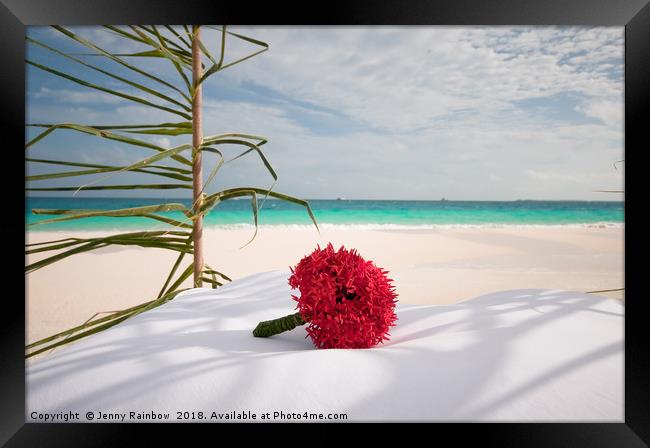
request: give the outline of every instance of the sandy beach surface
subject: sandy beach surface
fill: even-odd
[[[331,243],[357,249],[361,255],[389,271],[395,282],[400,301],[411,304],[450,304],[491,292],[522,288],[564,289],[583,292],[624,287],[624,229],[589,227],[538,227],[452,228],[429,230],[394,230],[322,229],[319,235],[314,228],[260,228],[255,241],[241,249],[252,236],[251,229],[232,230],[209,228],[204,231],[206,263],[236,280],[262,271],[287,270],[317,246]],[[98,312],[120,310],[155,298],[177,255],[174,251],[114,246],[70,257],[26,276],[27,344],[82,323]],[[30,232],[26,235],[28,243],[60,239],[70,236],[84,237],[105,235],[111,232]],[[622,299],[622,292],[600,294],[608,297]],[[27,263],[43,258],[42,254],[27,257]],[[287,297],[288,308],[293,308],[293,302]]]

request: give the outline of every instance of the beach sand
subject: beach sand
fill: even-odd
[[[495,291],[523,288],[565,289],[584,292],[624,287],[624,228],[564,227],[442,228],[434,230],[394,230],[322,229],[319,235],[314,228],[277,228],[263,227],[250,245],[240,248],[251,238],[253,231],[249,229],[232,230],[208,228],[204,231],[206,263],[236,280],[263,271],[287,270],[318,245],[324,246],[330,241],[337,247],[357,248],[362,256],[389,271],[395,282],[400,301],[411,304],[450,304]],[[84,322],[97,312],[120,310],[155,298],[177,256],[173,251],[117,246],[108,247],[92,252],[75,255],[26,276],[27,344]],[[27,239],[29,243],[59,239],[71,236],[84,237],[105,235],[109,232],[28,232]],[[600,294],[607,297],[623,299],[622,292]],[[42,254],[27,257],[27,263],[43,258]],[[287,296],[287,310],[293,309],[293,301]]]

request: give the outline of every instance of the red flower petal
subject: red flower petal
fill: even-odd
[[[292,288],[300,290],[300,297],[292,295],[303,318],[308,323],[307,333],[317,348],[369,348],[389,339],[388,329],[394,325],[397,318],[394,311],[397,300],[397,295],[391,279],[386,276],[388,272],[363,259],[355,250],[346,250],[343,246],[336,252],[331,243],[324,249],[318,248],[311,254],[305,257],[292,269],[289,284]]]

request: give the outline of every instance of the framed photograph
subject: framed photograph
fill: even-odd
[[[511,3],[430,2],[326,4],[316,12],[270,13],[271,6],[162,1],[1,1],[0,12],[3,60],[3,128],[7,155],[7,194],[12,206],[25,212],[24,221],[5,219],[2,225],[13,255],[25,257],[21,273],[7,256],[7,299],[3,343],[1,443],[11,446],[65,445],[89,438],[113,445],[131,437],[111,430],[118,423],[429,423],[463,443],[470,434],[497,446],[647,446],[650,440],[647,332],[642,279],[631,259],[644,260],[644,228],[627,203],[641,189],[629,181],[640,177],[650,80],[650,8],[646,1]]]

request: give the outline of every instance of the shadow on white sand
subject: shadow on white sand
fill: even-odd
[[[501,291],[450,305],[398,306],[398,321],[389,342],[369,350],[316,350],[302,328],[267,339],[253,338],[251,332],[257,322],[292,313],[295,306],[287,281],[288,273],[274,271],[250,276],[217,289],[195,289],[178,296],[175,300],[28,364],[27,409],[42,412],[104,410],[224,410],[346,412],[351,420],[556,421],[623,421],[623,305],[615,300],[576,292],[533,289]]]

